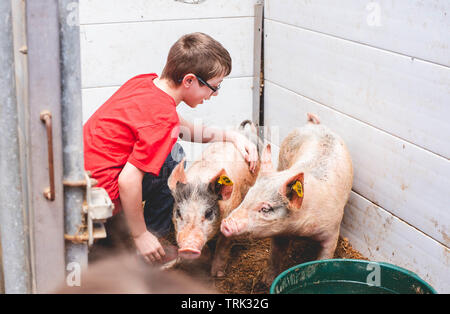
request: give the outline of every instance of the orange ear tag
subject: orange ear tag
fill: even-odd
[[[229,186],[233,185],[233,183],[227,176],[223,175],[221,176],[220,176],[218,181],[216,181],[220,184]]]
[[[300,181],[296,181],[296,183],[292,186],[292,190],[294,190],[297,194],[299,197],[303,197],[303,190],[302,183]]]

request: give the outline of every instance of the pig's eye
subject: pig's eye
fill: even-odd
[[[269,204],[265,204],[261,207],[260,211],[264,213],[268,213],[273,211],[273,209]]]
[[[179,208],[177,208],[176,211],[176,217],[181,219],[181,213]]]
[[[213,215],[213,210],[214,209],[210,208],[205,212],[205,217],[206,219],[211,220]]]

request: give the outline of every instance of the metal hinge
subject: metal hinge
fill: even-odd
[[[64,186],[77,187],[85,187],[86,191],[85,196],[85,201],[82,207],[83,222],[76,234],[72,235],[65,234],[64,238],[69,241],[76,243],[88,242],[89,247],[93,244],[95,239],[106,238],[106,231],[104,224],[107,219],[111,217],[114,209],[114,205],[105,189],[98,187],[92,187],[98,184],[96,180],[91,178],[91,174],[89,172],[85,172],[85,180],[75,181],[63,181]]]

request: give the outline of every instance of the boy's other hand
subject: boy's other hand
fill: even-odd
[[[258,154],[256,145],[250,141],[243,135],[239,133],[235,132],[234,131],[233,142],[236,147],[241,153],[249,164],[249,168],[252,173],[255,171],[257,164],[258,158]]]
[[[156,262],[161,263],[165,256],[165,252],[157,238],[153,234],[148,231],[143,232],[140,236],[134,237],[134,241],[139,253],[142,255],[147,262],[152,263]]]

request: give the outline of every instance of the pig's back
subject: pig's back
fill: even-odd
[[[327,127],[320,124],[308,124],[302,127],[294,129],[286,138],[283,142],[280,149],[279,162],[278,170],[285,170],[294,167],[304,171],[306,175],[311,175],[316,179],[322,181],[328,181],[331,183],[336,180],[344,180],[343,184],[347,185],[347,181],[351,181],[353,175],[350,156],[346,146],[341,138]]]
[[[189,170],[201,173],[203,176],[207,172],[210,174],[216,173],[222,169],[225,169],[230,177],[240,176],[244,172],[248,171],[248,167],[243,157],[232,143],[224,142],[216,142],[208,145],[208,147],[204,150],[200,159],[194,162]]]
[[[221,169],[225,170],[232,181],[234,185],[232,194],[229,200],[220,202],[221,212],[226,215],[238,206],[248,191],[249,187],[255,183],[258,171],[253,174],[249,171],[249,167],[243,156],[236,148],[234,144],[227,142],[216,142],[208,145],[202,154],[202,158],[193,163],[187,172],[188,181],[197,182],[204,182],[206,178],[210,178],[217,174]],[[259,164],[257,169],[259,170]]]

